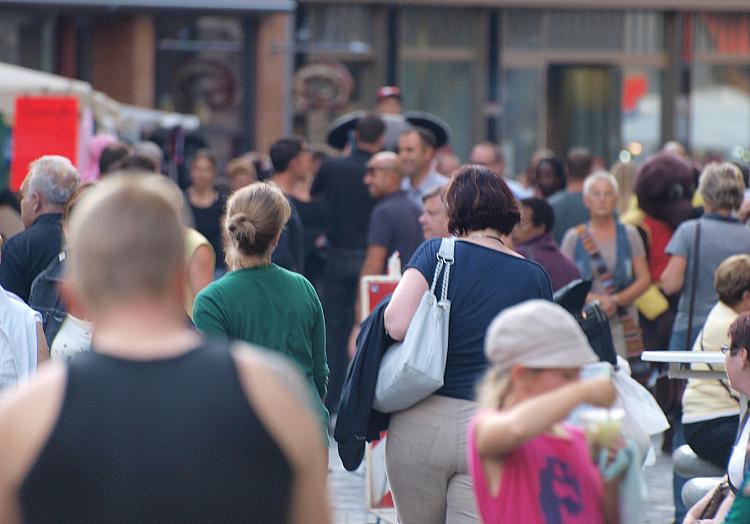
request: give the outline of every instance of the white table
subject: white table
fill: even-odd
[[[657,362],[664,362],[669,363],[668,378],[691,378],[714,379],[726,378],[726,371],[713,371],[705,369],[692,369],[690,364],[697,363],[714,365],[719,364],[723,365],[725,361],[725,357],[721,352],[715,351],[644,351],[641,355],[642,361]]]
[[[659,362],[664,362],[669,363],[668,377],[673,379],[678,378],[727,379],[726,371],[713,371],[705,369],[691,369],[691,364],[696,363],[709,364],[713,366],[717,364],[724,364],[725,360],[725,356],[719,351],[644,351],[641,355],[642,361]],[[745,394],[740,394],[740,414],[745,413],[748,408],[748,398]]]

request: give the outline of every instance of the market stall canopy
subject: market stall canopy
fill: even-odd
[[[50,95],[60,95],[75,96],[79,99],[81,108],[91,108],[97,121],[108,119],[116,120],[118,103],[102,93],[96,92],[89,83],[14,65],[0,62],[0,112],[12,123],[15,109],[15,99],[19,96]]]
[[[138,107],[120,103],[103,93],[95,90],[89,83],[18,66],[0,62],[0,111],[11,124],[14,118],[15,101],[18,96],[51,95],[75,96],[79,99],[81,108],[92,109],[94,119],[100,129],[127,139],[136,140],[140,139],[140,131],[146,128],[163,127],[167,128],[180,127],[192,131],[200,126],[200,119],[193,115],[166,112],[154,109]]]
[[[164,128],[169,129],[180,127],[187,131],[196,131],[200,126],[201,122],[197,116],[163,111],[159,110],[128,105],[126,104],[119,104],[119,109],[116,124],[118,135],[122,138],[133,141],[139,140],[144,129]]]

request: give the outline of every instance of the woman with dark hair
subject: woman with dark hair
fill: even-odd
[[[199,149],[194,155],[190,164],[190,173],[191,185],[187,188],[186,192],[193,215],[194,228],[210,242],[216,254],[216,269],[217,277],[224,273],[225,269],[224,252],[222,238],[221,223],[225,208],[227,195],[215,186],[215,181],[217,174],[217,163],[212,153],[206,149]]]
[[[450,231],[456,238],[454,262],[450,267],[448,297],[451,302],[447,359],[443,387],[434,394],[405,410],[392,414],[386,451],[386,466],[400,521],[404,524],[427,522],[479,522],[466,460],[465,436],[468,422],[476,411],[475,386],[488,367],[484,352],[484,335],[492,319],[505,308],[533,298],[551,299],[552,291],[548,275],[540,266],[523,258],[504,244],[502,237],[508,236],[521,217],[515,198],[499,174],[483,166],[469,165],[458,170],[449,184],[446,197]],[[433,239],[422,244],[409,262],[385,312],[385,326],[392,339],[403,340],[421,299],[433,278],[441,239]]]

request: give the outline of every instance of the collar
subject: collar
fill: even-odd
[[[732,223],[739,223],[739,221],[736,217],[732,216],[724,216],[718,213],[704,213],[701,218],[707,218],[705,219],[715,220]]]
[[[355,159],[359,159],[368,160],[372,157],[372,154],[368,152],[361,149],[359,149],[355,147],[350,154],[350,157]]]
[[[379,199],[379,202],[383,202],[389,199],[391,199],[399,196],[406,195],[406,193],[404,190],[400,189],[385,195]]]
[[[36,218],[32,225],[43,224],[60,224],[62,219],[62,213],[45,213]]]
[[[544,246],[542,247],[551,246],[554,244],[554,240],[553,236],[551,232],[547,232],[532,238],[520,244],[519,243],[519,247],[529,247]]]

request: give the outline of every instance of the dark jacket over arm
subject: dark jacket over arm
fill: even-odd
[[[384,325],[384,311],[390,300],[390,294],[380,302],[362,324],[361,331],[357,339],[357,351],[348,372],[342,391],[334,437],[338,444],[338,452],[344,466],[349,471],[355,470],[360,464],[364,456],[365,442],[379,440],[381,432],[387,429],[390,415],[381,413],[372,408],[380,363],[385,351],[396,342],[387,335]]]

